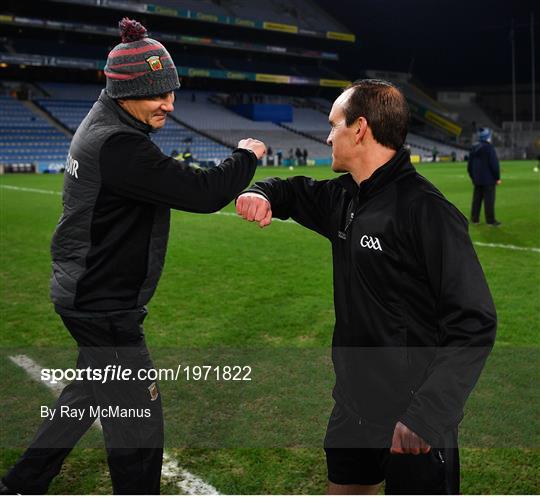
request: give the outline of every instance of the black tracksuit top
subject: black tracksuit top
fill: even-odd
[[[270,201],[274,218],[290,218],[328,238],[332,244],[335,323],[333,338],[333,359],[336,378],[333,398],[351,414],[368,423],[391,426],[400,420],[434,446],[443,434],[456,427],[462,417],[464,403],[476,382],[494,342],[496,327],[495,308],[480,265],[468,233],[466,219],[433,185],[415,171],[406,150],[402,150],[358,186],[349,173],[332,180],[317,181],[306,177],[293,177],[286,180],[274,178],[255,183],[248,191],[261,194]]]
[[[234,199],[252,180],[257,164],[257,158],[251,150],[237,149],[218,166],[206,169],[197,169],[164,154],[150,138],[151,127],[130,115],[103,91],[91,110],[77,130],[71,144],[64,179],[63,212],[53,236],[51,248],[52,262],[51,297],[57,311],[62,315],[78,316],[137,308],[149,302],[157,286],[165,259],[169,230],[171,208],[190,212],[207,213],[218,211]]]

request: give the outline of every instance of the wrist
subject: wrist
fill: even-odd
[[[257,155],[252,149],[248,148],[242,148],[240,147],[235,150],[236,151],[242,151],[247,152],[250,156],[252,158],[256,160],[254,161],[258,161],[259,159]]]

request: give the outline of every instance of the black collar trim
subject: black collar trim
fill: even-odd
[[[350,173],[341,176],[338,180],[347,191],[353,196],[360,194],[363,196],[372,194],[382,189],[390,183],[406,175],[416,172],[410,161],[410,157],[409,153],[405,148],[401,148],[389,161],[377,169],[370,177],[363,181],[358,185]]]

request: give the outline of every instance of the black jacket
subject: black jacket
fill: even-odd
[[[473,146],[470,152],[468,162],[468,173],[474,185],[481,186],[486,186],[495,185],[500,178],[500,168],[499,163],[495,149],[489,142],[482,141],[473,145]]]
[[[334,397],[349,413],[365,421],[390,427],[399,419],[434,446],[443,434],[456,427],[462,417],[463,406],[477,380],[495,338],[496,314],[490,293],[467,231],[467,220],[433,185],[415,171],[405,150],[400,150],[395,157],[358,186],[349,173],[332,180],[318,181],[302,176],[284,180],[276,178],[255,183],[249,190],[263,195],[270,201],[274,218],[290,218],[328,238],[332,244],[335,316],[336,320],[333,338],[333,358],[336,377]]]
[[[208,169],[196,169],[163,154],[150,138],[150,127],[132,117],[103,92],[74,135],[70,148],[64,178],[63,211],[52,240],[52,266],[51,297],[58,312],[65,315],[86,315],[90,312],[107,312],[135,308],[146,304],[154,293],[163,267],[169,231],[170,208],[193,212],[206,213],[217,211],[229,203],[251,180],[256,169],[257,158],[250,150],[238,149],[219,166]]]

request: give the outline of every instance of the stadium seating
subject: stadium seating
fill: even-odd
[[[49,96],[56,99],[77,100],[89,100],[94,101],[98,98],[103,87],[102,85],[88,84],[83,84],[48,82],[39,82],[39,87]]]
[[[409,133],[406,139],[406,143],[411,147],[411,154],[415,155],[419,155],[422,157],[430,157],[434,148],[436,148],[439,156],[450,156],[454,151],[458,160],[463,160],[463,158],[466,153],[462,148],[456,147],[433,140],[414,133]]]
[[[1,96],[0,101],[0,163],[22,163],[46,161],[64,161],[69,147],[69,139],[40,116],[36,115],[21,102],[10,97]]]
[[[175,108],[174,115],[184,122],[197,129],[203,130],[210,135],[233,146],[237,144],[239,140],[250,136],[260,139],[273,149],[276,154],[279,150],[286,158],[290,149],[302,148],[308,149],[308,157],[315,159],[329,159],[330,151],[327,145],[305,137],[281,127],[275,123],[251,120],[239,115],[220,104],[208,100],[209,94],[192,92],[187,95],[196,95],[196,101],[186,100],[181,100]],[[326,129],[328,129],[327,119],[321,113],[319,120],[326,121]],[[280,101],[285,101],[283,96]]]
[[[46,83],[38,85],[52,97],[38,99],[38,104],[63,124],[74,132],[89,110],[102,89],[97,85],[81,85]],[[164,153],[169,154],[175,150],[181,153],[189,146],[191,152],[195,160],[219,162],[231,152],[228,148],[186,128],[173,120],[169,119],[165,127],[157,133],[150,135],[155,143],[161,148]]]
[[[224,94],[218,95],[211,92],[179,90],[177,94],[177,99],[173,116],[161,131],[151,135],[156,144],[168,155],[177,150],[180,154],[188,148],[196,160],[218,162],[230,153],[230,149],[235,147],[239,140],[250,136],[263,140],[275,153],[280,152],[285,160],[297,148],[308,150],[308,159],[328,161],[331,153],[326,141],[329,132],[328,117],[331,102],[320,98],[305,99],[296,97],[260,95],[253,96],[267,103],[287,104],[293,106],[293,121],[284,124],[261,121],[253,121],[234,112],[225,105],[228,96]],[[70,140],[40,116],[35,115],[19,101],[4,97],[0,114],[2,131],[2,161],[64,161]],[[37,85],[49,97],[37,98],[36,103],[57,120],[74,133],[90,109],[102,88],[98,85],[66,84],[44,82]],[[440,155],[449,155],[454,151],[460,159],[465,154],[462,149],[437,142],[411,132],[406,139],[413,154],[428,158],[435,147]],[[250,95],[243,95],[244,99],[250,100]]]
[[[88,100],[51,99],[38,99],[37,103],[48,112],[74,133],[79,125],[91,108],[94,101]]]

